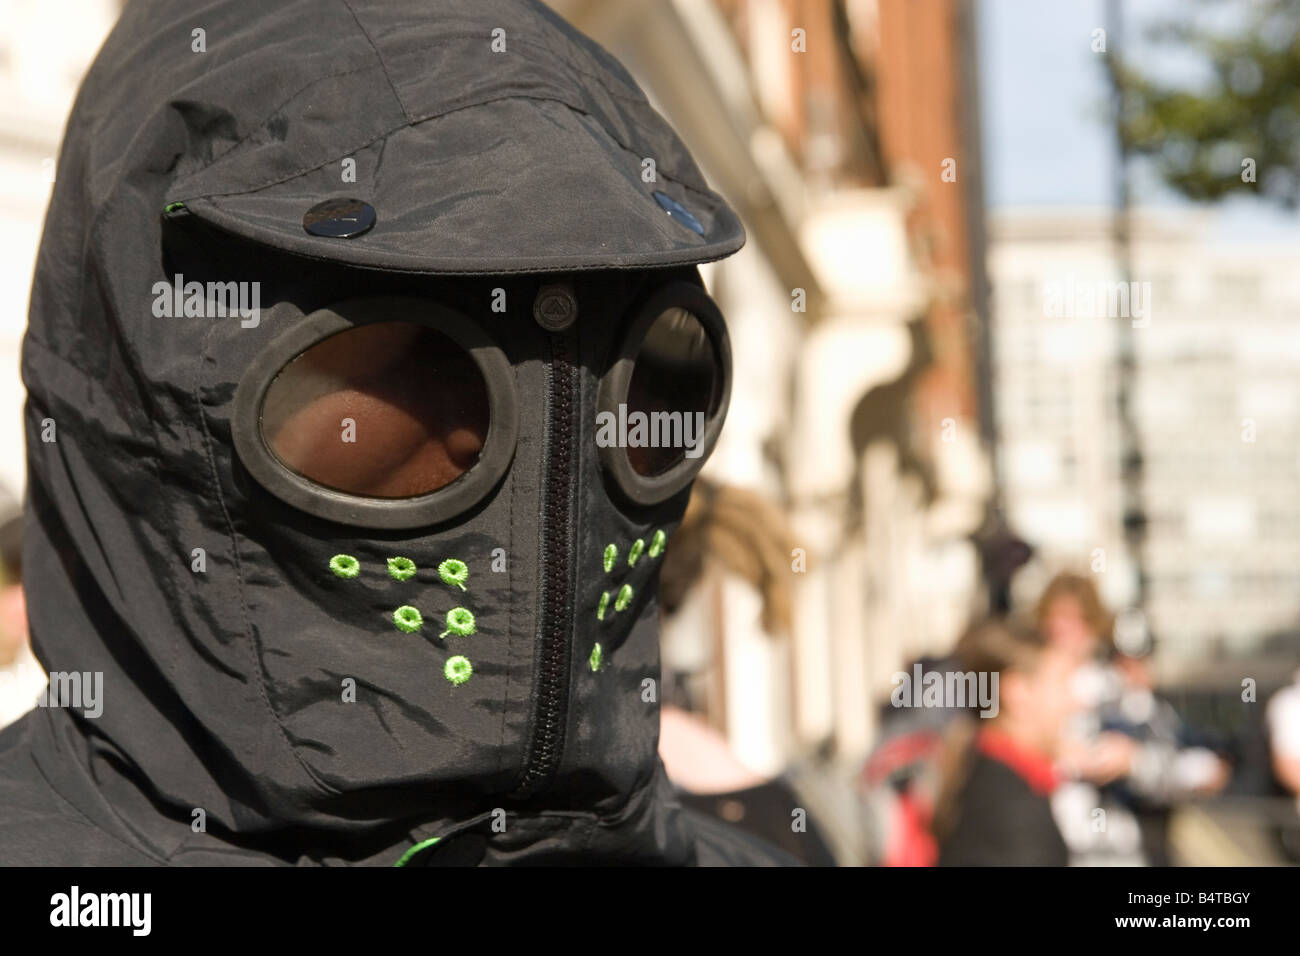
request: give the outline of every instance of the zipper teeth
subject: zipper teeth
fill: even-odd
[[[575,444],[575,368],[564,333],[553,333],[548,404],[551,425],[546,466],[546,498],[542,517],[543,565],[537,698],[533,728],[530,736],[527,761],[515,796],[524,796],[536,792],[556,769],[563,749],[567,709],[572,611],[569,583],[571,559],[570,520],[573,495],[573,452]]]

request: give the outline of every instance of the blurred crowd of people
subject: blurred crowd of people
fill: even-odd
[[[883,707],[881,737],[862,774],[862,786],[875,812],[880,864],[897,865],[1172,865],[1169,830],[1173,810],[1183,803],[1222,792],[1232,776],[1232,761],[1189,728],[1174,706],[1157,692],[1151,666],[1152,644],[1144,628],[1119,626],[1102,601],[1092,577],[1062,572],[1048,584],[1031,616],[990,619],[974,626],[960,639],[949,658],[921,660],[921,671],[944,679],[967,672],[999,674],[997,712],[980,712],[967,702],[924,708]],[[1300,792],[1299,779],[1287,777],[1300,735],[1300,687],[1299,683],[1275,695],[1269,706],[1268,732],[1279,780],[1293,795]]]
[[[1063,572],[1050,581],[1029,614],[1003,613],[971,626],[947,657],[908,663],[938,688],[976,687],[978,675],[996,674],[994,706],[982,710],[980,700],[899,700],[893,695],[880,706],[878,741],[860,773],[861,831],[857,861],[888,865],[1170,865],[1170,820],[1178,805],[1221,792],[1231,778],[1232,756],[1190,728],[1173,704],[1157,691],[1151,662],[1154,646],[1145,628],[1111,614],[1090,575]],[[661,753],[684,802],[749,829],[813,864],[837,863],[832,832],[839,821],[812,819],[807,835],[790,837],[790,806],[806,805],[810,787],[793,766],[777,778],[756,774],[737,759],[688,694],[670,698],[663,711]],[[765,623],[776,634],[788,628],[789,586],[775,569],[788,549],[779,515],[747,493],[701,481],[664,569],[664,610],[670,620],[707,563],[747,580],[763,598]],[[1300,681],[1269,703],[1269,737],[1275,755],[1293,755],[1275,768],[1277,777],[1295,795],[1300,765]],[[669,671],[665,675],[669,687],[687,682]]]

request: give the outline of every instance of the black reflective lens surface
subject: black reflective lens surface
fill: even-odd
[[[627,395],[628,444],[627,451],[630,464],[638,474],[649,477],[665,473],[688,456],[699,452],[705,425],[717,412],[722,392],[722,373],[714,344],[698,318],[686,309],[674,307],[661,312],[652,323],[636,355]],[[645,433],[638,435],[637,428],[644,425]]]
[[[489,428],[488,388],[474,359],[447,336],[415,322],[391,321],[364,324],[330,336],[299,355],[279,373],[266,391],[261,412],[262,439],[287,468],[322,486],[362,497],[403,498],[427,494],[456,480],[479,460]]]

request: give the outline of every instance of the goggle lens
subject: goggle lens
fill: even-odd
[[[352,495],[396,499],[425,495],[455,481],[479,460],[489,429],[489,406],[487,386],[474,359],[450,338],[423,324],[386,320],[353,327],[318,342],[284,367],[267,389],[261,412],[262,434],[272,453],[289,469],[317,484]]]

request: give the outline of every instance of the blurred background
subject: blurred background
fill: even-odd
[[[554,0],[550,5],[620,58],[686,142],[711,183],[740,212],[750,239],[739,255],[701,270],[730,323],[736,378],[727,425],[664,568],[665,761],[685,800],[820,863],[922,865],[943,861],[945,835],[932,818],[945,792],[969,803],[980,776],[950,752],[996,753],[953,732],[970,718],[961,707],[898,704],[899,675],[958,671],[1002,645],[971,625],[1008,614],[1024,620],[1068,671],[1069,714],[1047,714],[1044,654],[1005,657],[1000,734],[1056,766],[1046,799],[1071,864],[1243,865],[1300,862],[1300,494],[1300,217],[1300,2],[1291,0]],[[42,678],[23,642],[16,514],[24,475],[18,347],[61,128],[81,76],[121,7],[115,0],[0,0],[0,445],[4,603],[0,603],[0,723],[30,707]],[[1056,837],[1009,820],[987,821],[1000,846],[966,862],[1016,862]],[[1034,794],[1034,775],[1020,759],[1003,761]],[[1133,295],[1113,309],[1116,283]]]

